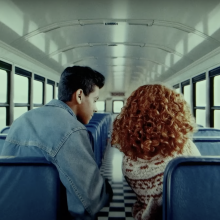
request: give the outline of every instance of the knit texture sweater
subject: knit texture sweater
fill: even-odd
[[[148,160],[137,158],[137,161],[135,161],[126,156],[123,157],[122,170],[124,176],[128,183],[135,193],[137,197],[137,201],[133,204],[132,213],[133,217],[137,220],[162,220],[162,199],[163,179],[163,175],[165,168],[169,161],[178,156],[201,156],[197,148],[191,140],[188,140],[185,145],[182,154],[176,154],[172,157],[164,157],[161,155],[157,155],[153,157]]]

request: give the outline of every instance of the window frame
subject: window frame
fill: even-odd
[[[220,106],[214,106],[214,77],[220,75],[220,67],[217,67],[217,68],[210,70],[208,74],[210,79],[209,82],[210,84],[209,87],[210,85],[209,89],[210,87],[208,98],[209,96],[210,102],[210,127],[214,127],[214,110],[220,110]]]
[[[52,99],[56,98],[54,97],[55,93],[54,91],[55,85],[55,81],[53,81],[49,79],[47,79],[47,83],[48,85],[52,85],[53,91],[52,95]],[[47,99],[46,96],[45,98]],[[47,90],[47,92],[48,92],[48,91]],[[46,95],[47,97],[47,94]],[[46,101],[47,103],[47,100]]]
[[[179,83],[175,85],[173,85],[173,89],[177,92],[177,91],[175,90],[179,89],[180,91],[177,93],[181,93],[179,94],[183,93],[181,92],[181,88],[179,84]]]
[[[193,101],[193,112],[195,119],[196,117],[196,110],[206,110],[206,106],[196,106],[196,83],[200,82],[204,80],[206,80],[206,73],[201,73],[203,74],[197,75],[198,76],[192,78],[193,93],[193,97],[191,98],[193,98],[192,103]]]
[[[30,110],[32,109],[30,109],[31,105],[31,94],[30,96],[31,88],[31,83],[32,73],[29,71],[23,69],[19,67],[15,66],[15,70],[14,74],[24,77],[26,77],[28,80],[28,102],[26,103],[15,103],[14,101],[14,117],[15,115],[15,108],[18,107],[26,107],[28,112]],[[15,118],[14,119],[15,121]]]
[[[18,67],[15,67],[15,74],[19,75],[23,77],[27,77],[28,79],[28,102],[26,103],[14,103],[14,107],[27,107],[28,111],[30,110],[30,101],[31,103],[30,97],[31,81],[32,73],[28,71]]]
[[[181,83],[181,87],[183,95],[184,95],[184,87],[188,85],[190,85],[190,79],[186,80]]]
[[[33,102],[33,107],[42,107],[44,104],[44,99],[45,95],[44,97],[45,91],[45,77],[39,76],[41,75],[34,74],[34,80],[38,81],[43,83],[43,94],[42,92],[43,95],[42,100],[42,104],[34,104],[34,99]]]
[[[174,87],[172,88],[176,89],[180,88],[179,85],[180,84],[177,84],[172,86]]]
[[[57,90],[57,94],[54,95],[57,96],[57,98],[55,97],[53,98],[58,99],[58,94],[59,83],[56,83]]]
[[[46,83],[51,84],[53,88],[53,92],[52,94],[54,99],[55,93],[55,88],[56,84],[58,87],[58,83],[54,84],[56,83],[48,78],[46,82],[46,78],[33,73],[33,72],[29,70],[29,71],[17,66],[15,63],[15,65],[11,63],[5,62],[1,60],[0,61],[0,69],[5,70],[7,74],[7,96],[6,103],[0,103],[0,108],[6,108],[6,126],[10,126],[13,123],[14,119],[15,112],[14,112],[16,107],[26,107],[28,111],[32,109],[32,107],[40,107],[44,105],[45,105],[46,94]],[[14,87],[14,78],[15,74],[19,75],[23,77],[27,77],[28,79],[28,94],[27,103],[15,103],[14,100],[14,96],[15,96],[14,92],[14,88],[11,87],[12,83]],[[41,81],[43,84],[43,104],[34,104],[33,101],[33,82],[34,80]]]
[[[6,102],[7,103],[0,103],[0,108],[3,107],[7,108],[6,109],[6,126],[8,126],[10,122],[10,117],[9,119],[10,113],[10,92],[11,82],[11,78],[10,74],[12,70],[12,65],[0,60],[0,69],[6,71],[7,77],[7,88],[6,93],[7,91],[6,97],[7,95]]]
[[[190,79],[186,80],[181,83],[181,91],[183,95],[183,96],[185,100],[184,93],[184,87],[189,85],[190,87]]]

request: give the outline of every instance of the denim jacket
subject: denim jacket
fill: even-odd
[[[56,166],[61,180],[66,189],[68,206],[69,211],[73,219],[93,219],[95,215],[102,207],[108,203],[112,192],[110,186],[100,174],[99,170],[95,161],[94,156],[89,138],[88,133],[84,125],[79,122],[71,108],[63,102],[59,100],[53,100],[44,106],[27,112],[13,122],[2,150],[1,155],[9,156],[37,156],[44,157]]]

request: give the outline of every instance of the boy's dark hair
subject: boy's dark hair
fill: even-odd
[[[79,89],[82,89],[85,96],[87,96],[92,92],[94,91],[94,87],[95,85],[101,88],[104,86],[105,77],[100,73],[96,71],[89,67],[78,66],[75,66],[71,67],[67,67],[63,72],[60,79],[58,89],[58,99],[64,102],[70,101],[73,93]]]

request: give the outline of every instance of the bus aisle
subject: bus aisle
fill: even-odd
[[[121,168],[123,155],[119,150],[108,145],[105,154],[105,156],[100,169],[103,176],[108,179],[110,184],[111,184],[113,191],[113,199],[111,203],[110,202],[110,207],[105,207],[99,212],[98,216],[98,220],[131,220],[135,219],[132,216],[131,212],[131,208],[133,204],[136,200],[136,196],[134,192],[133,192],[123,176]]]

